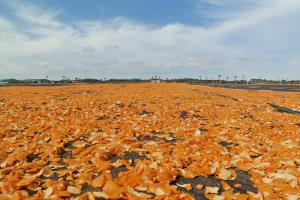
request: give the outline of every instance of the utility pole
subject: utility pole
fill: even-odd
[[[235,85],[236,83],[237,76],[235,75],[234,77],[235,81]]]

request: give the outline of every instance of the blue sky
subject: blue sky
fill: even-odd
[[[121,16],[136,20],[142,23],[157,25],[162,25],[170,23],[178,23],[199,24],[200,21],[196,19],[195,11],[193,11],[194,7],[195,0],[188,0],[184,1],[180,0],[163,0],[165,1],[157,0],[130,0],[126,1],[122,0],[89,0],[84,3],[80,0],[68,1],[55,0],[53,1],[45,1],[41,3],[43,7],[45,4],[49,7],[65,10],[60,18],[67,22],[77,20],[83,20],[87,19],[91,20],[108,19],[113,18],[117,16]]]
[[[235,76],[251,78],[263,77],[273,79],[300,79],[300,39],[298,39],[300,28],[298,20],[300,16],[300,1],[294,0],[176,0],[93,0],[86,1],[78,0],[42,0],[38,1],[20,0],[0,0],[0,78],[36,78],[48,76],[52,79],[58,79],[63,76],[100,78],[135,77],[145,78],[157,75],[163,77],[212,77],[217,78],[218,74],[231,77]]]

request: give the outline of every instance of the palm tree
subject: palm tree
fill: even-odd
[[[221,75],[219,73],[218,77],[219,79],[219,84],[221,81]]]

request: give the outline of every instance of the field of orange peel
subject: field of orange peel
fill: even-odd
[[[300,93],[235,90],[178,84],[150,84],[80,85],[49,87],[0,87],[0,199],[78,199],[82,200],[101,199],[255,199],[283,199],[296,200],[300,198]]]

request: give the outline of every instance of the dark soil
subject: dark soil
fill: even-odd
[[[27,163],[28,162],[32,162],[34,159],[39,158],[39,154],[31,153],[33,154],[29,154],[26,158]]]
[[[188,116],[188,112],[184,111],[183,110],[180,114],[180,118],[186,119]]]
[[[112,162],[116,162],[118,159],[123,160],[131,160],[133,161],[131,165],[131,166],[135,166],[136,165],[135,160],[138,159],[142,160],[146,159],[146,156],[144,155],[139,154],[135,152],[126,152],[123,156],[117,157],[119,156],[114,156],[110,159]],[[128,170],[125,166],[120,166],[122,167],[112,167],[111,169],[111,173],[113,178],[117,178],[119,175],[119,173],[124,172]]]
[[[179,192],[182,192],[187,193],[191,195],[197,200],[203,200],[207,199],[205,196],[205,186],[217,187],[221,190],[219,190],[219,194],[220,194],[225,191],[222,186],[221,181],[217,179],[213,176],[205,177],[199,177],[201,176],[192,179],[184,178],[179,176],[171,183],[172,185],[181,184],[191,184],[193,189],[189,191],[186,189],[182,187],[178,186],[177,188]],[[230,185],[235,193],[239,193],[244,194],[248,192],[249,191],[250,192],[257,193],[257,189],[253,186],[253,184],[250,179],[250,175],[246,172],[241,170],[236,170],[237,176],[236,180],[229,181],[225,181],[226,183]],[[201,184],[204,186],[201,190],[197,190],[196,186],[197,184]],[[242,186],[238,188],[233,185],[239,184]]]
[[[300,115],[300,112],[298,111],[293,110],[288,108],[282,107],[275,104],[268,103],[268,105],[269,105],[275,109],[275,111],[282,113],[294,114],[295,115]]]

